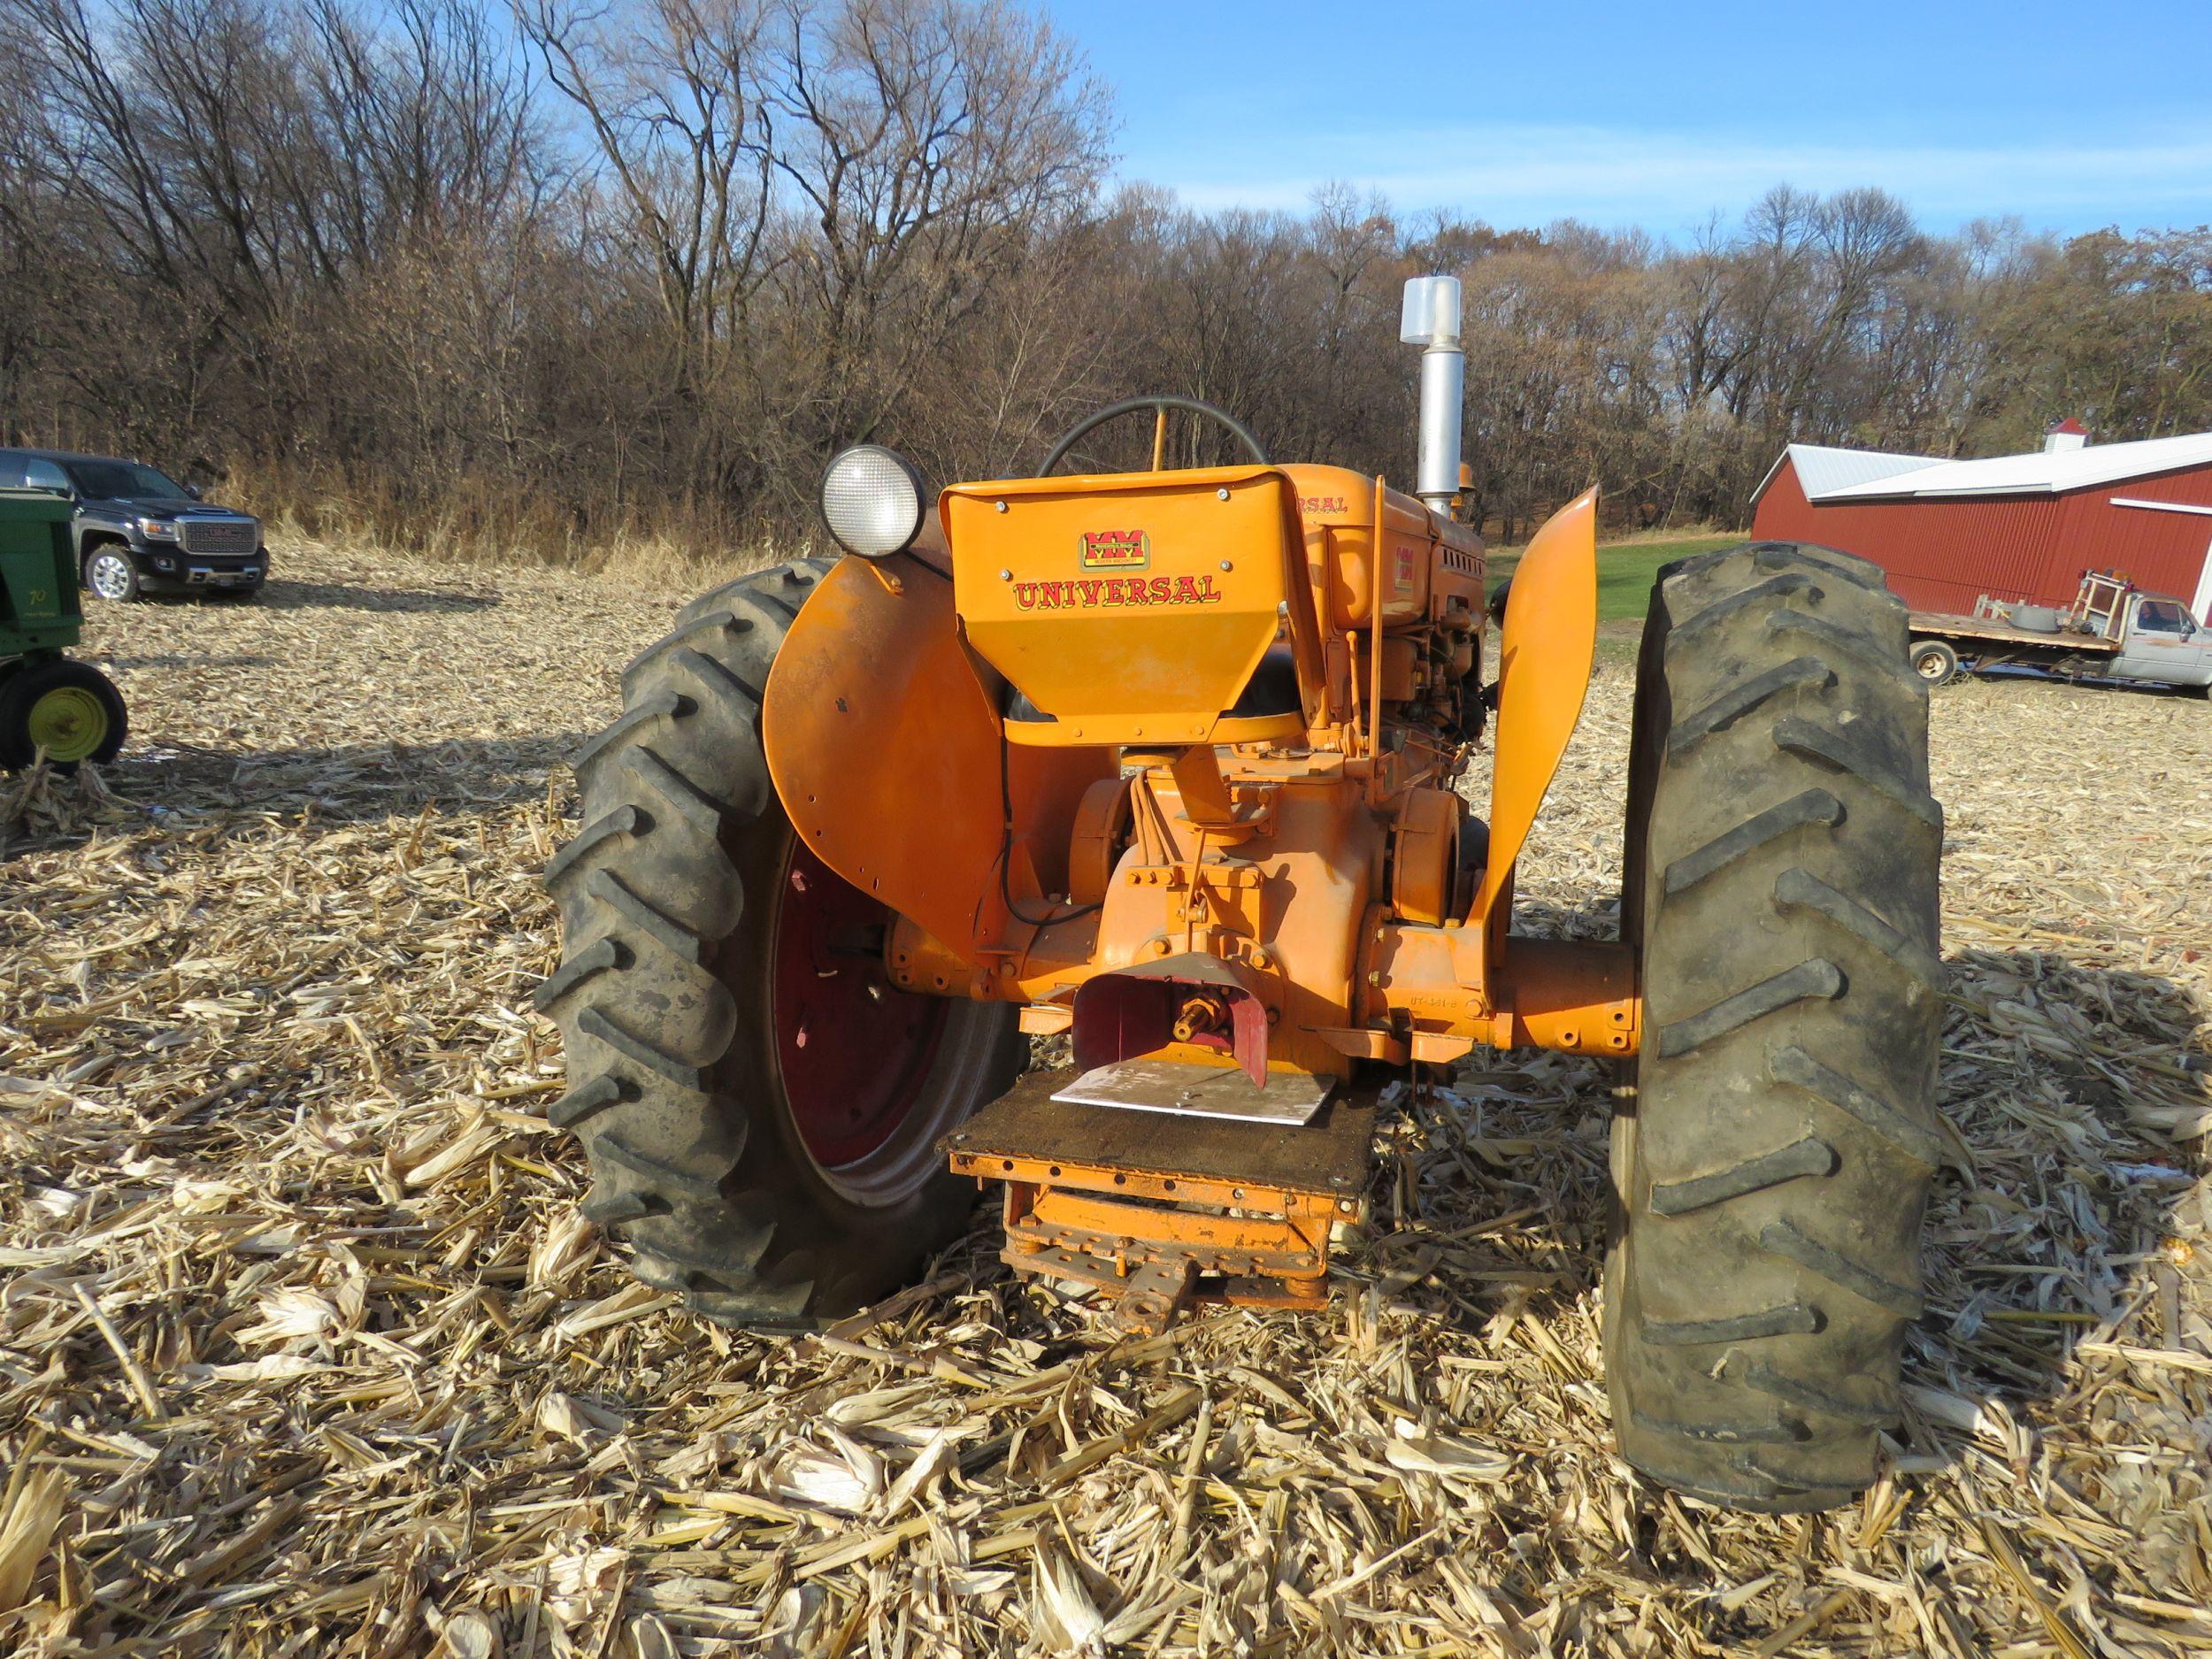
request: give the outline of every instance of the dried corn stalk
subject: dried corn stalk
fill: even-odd
[[[1372,1190],[1375,1216],[1320,1316],[1230,1315],[1117,1348],[1081,1303],[1002,1277],[985,1217],[920,1298],[825,1341],[765,1340],[704,1327],[624,1274],[576,1209],[580,1162],[540,1116],[560,1083],[556,1037],[526,1001],[556,948],[536,872],[570,826],[563,757],[613,710],[619,663],[664,628],[681,596],[551,573],[466,571],[302,548],[259,606],[98,608],[88,645],[131,699],[134,746],[96,782],[34,779],[0,787],[0,1651],[532,1655],[1056,1653],[2194,1653],[2212,1647],[2206,1422],[2212,1420],[2212,1192],[2205,1181],[2207,1011],[2212,1004],[2212,718],[2194,701],[2035,685],[1961,685],[1935,694],[1935,780],[1947,810],[1946,1102],[1960,1141],[1931,1214],[1928,1313],[1914,1332],[1894,1472],[1853,1509],[1810,1522],[1719,1514],[1633,1480],[1612,1457],[1596,1337],[1608,1077],[1568,1056],[1486,1056],[1390,1125]],[[1612,926],[1629,680],[1609,640],[1587,717],[1523,869],[1522,926],[1601,936]]]

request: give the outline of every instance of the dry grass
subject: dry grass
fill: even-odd
[[[710,580],[814,550],[803,546],[774,550],[707,503],[655,500],[649,512],[626,512],[606,502],[586,512],[506,479],[446,476],[430,497],[396,490],[395,480],[235,461],[209,488],[210,499],[260,515],[279,547],[342,548],[357,557],[498,569],[530,566],[618,576],[673,588],[701,588]]]
[[[1595,1344],[1604,1079],[1576,1060],[1502,1058],[1462,1078],[1463,1105],[1398,1122],[1374,1180],[1375,1218],[1322,1316],[1217,1315],[1155,1340],[1115,1347],[1082,1306],[1008,1284],[981,1225],[915,1299],[826,1340],[764,1341],[704,1327],[630,1281],[576,1212],[580,1161],[539,1115],[558,1086],[554,1033],[526,1001],[556,948],[536,876],[571,804],[559,758],[614,709],[616,668],[680,600],[597,580],[298,556],[263,606],[101,610],[89,635],[132,701],[134,746],[97,783],[0,786],[14,842],[0,878],[0,1650],[25,1654],[2175,1654],[2212,1647],[2212,1196],[2202,1164],[2212,878],[2212,710],[2195,701],[2029,685],[1955,687],[1937,695],[1936,782],[1951,816],[1946,926],[1955,990],[1944,1087],[1962,1164],[1940,1181],[1896,1470],[1855,1509],[1814,1519],[1745,1518],[1679,1501],[1632,1479],[1611,1455]],[[1609,662],[1525,879],[1529,910],[1555,926],[1599,929],[1614,878],[1626,671]]]

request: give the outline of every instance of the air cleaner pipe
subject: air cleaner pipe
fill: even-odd
[[[1464,356],[1462,342],[1461,282],[1450,276],[1435,275],[1409,280],[1404,288],[1401,341],[1425,348],[1420,366],[1417,495],[1433,507],[1443,509],[1458,491],[1462,456]]]

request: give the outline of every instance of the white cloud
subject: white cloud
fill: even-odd
[[[1569,216],[1607,225],[1640,224],[1662,232],[1698,224],[1715,210],[1730,221],[1776,182],[1821,191],[1871,184],[1893,192],[1932,225],[2016,213],[2033,225],[2212,221],[2212,141],[2197,134],[2147,135],[2139,142],[2037,145],[1837,143],[1753,136],[1677,134],[1583,126],[1479,126],[1381,134],[1340,134],[1316,142],[1310,159],[1277,150],[1263,158],[1200,163],[1187,154],[1156,164],[1133,157],[1125,173],[1171,187],[1192,207],[1303,208],[1316,185],[1336,179],[1382,192],[1402,211],[1443,206],[1502,225],[1537,225]]]

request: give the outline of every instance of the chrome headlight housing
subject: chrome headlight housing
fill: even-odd
[[[137,521],[142,534],[150,540],[173,541],[178,538],[178,526],[175,521],[145,517],[141,517]]]
[[[918,469],[903,456],[881,445],[864,444],[849,448],[833,457],[826,468],[821,488],[820,509],[825,524],[837,542],[850,552],[872,558],[883,558],[904,550],[921,532],[927,503],[925,488]]]

